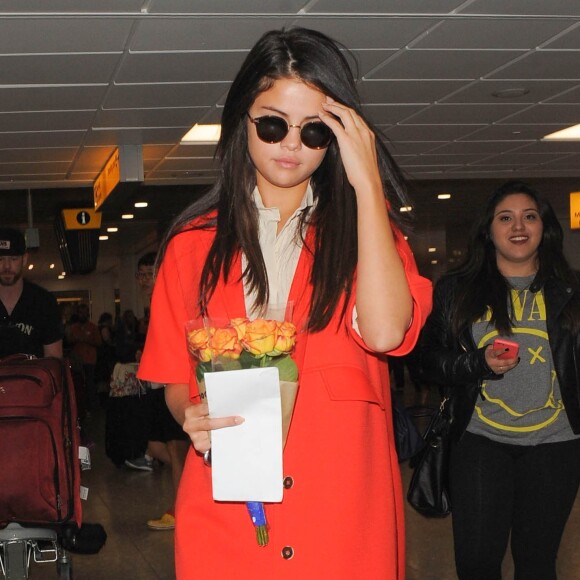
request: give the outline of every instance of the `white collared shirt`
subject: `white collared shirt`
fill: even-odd
[[[274,305],[286,305],[303,244],[299,229],[301,215],[305,211],[310,211],[314,204],[313,190],[309,184],[300,205],[284,225],[279,233],[277,231],[280,220],[280,213],[277,207],[265,207],[257,187],[254,190],[253,195],[259,214],[259,242],[266,268],[269,286],[269,304]],[[245,306],[249,318],[255,318],[259,313],[252,312],[255,299],[254,294],[250,292],[248,285],[244,279]],[[242,268],[244,272],[247,265],[247,259],[242,253]]]

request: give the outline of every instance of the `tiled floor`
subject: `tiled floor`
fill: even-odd
[[[75,580],[171,580],[175,578],[173,562],[173,531],[150,531],[145,524],[147,520],[161,516],[170,505],[172,489],[170,470],[166,467],[149,472],[131,470],[124,466],[117,468],[106,456],[104,450],[104,412],[100,411],[88,424],[88,432],[98,445],[91,451],[92,469],[82,473],[82,483],[89,488],[88,500],[83,503],[83,520],[87,522],[99,522],[105,527],[108,537],[104,548],[96,555],[73,555],[73,572]]]
[[[170,580],[174,578],[173,559],[173,532],[156,532],[148,530],[145,523],[147,519],[161,515],[170,503],[171,485],[169,470],[164,467],[151,473],[133,471],[124,467],[116,468],[104,453],[104,414],[102,410],[90,421],[91,434],[98,444],[92,453],[93,469],[83,473],[83,483],[90,488],[88,498],[84,505],[84,521],[103,523],[108,534],[107,544],[98,555],[73,555],[74,580]],[[426,519],[407,508],[407,580],[455,580],[451,532],[451,519]],[[558,564],[559,580],[580,580],[580,498],[576,503],[562,542]],[[56,578],[56,572],[47,564],[33,566],[32,578],[45,579]],[[414,391],[409,386],[404,395],[405,404],[409,406],[417,404]],[[509,555],[504,563],[505,579],[514,578]],[[408,466],[403,464],[403,477],[406,486],[410,474]]]

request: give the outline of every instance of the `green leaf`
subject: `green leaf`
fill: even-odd
[[[196,378],[198,382],[202,382],[204,379],[204,373],[212,370],[211,366],[211,362],[198,362],[196,368]]]
[[[277,367],[279,371],[280,380],[284,381],[288,381],[295,382],[298,380],[298,369],[296,364],[292,358],[288,355],[285,355],[273,358],[268,366]]]
[[[242,368],[240,361],[235,359],[229,359],[222,357],[217,365],[215,370],[223,371],[238,370]]]
[[[243,350],[240,356],[239,360],[241,367],[245,369],[250,368],[261,367],[261,359],[255,357],[245,350]]]

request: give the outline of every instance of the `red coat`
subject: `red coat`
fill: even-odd
[[[336,319],[319,333],[299,333],[295,355],[299,368],[299,391],[284,455],[285,490],[283,503],[265,506],[271,534],[268,547],[258,547],[249,517],[243,504],[214,502],[212,498],[210,469],[192,448],[188,456],[177,499],[176,560],[178,580],[206,578],[267,579],[401,579],[405,578],[403,500],[398,461],[394,445],[388,367],[384,357],[369,352],[348,323],[337,328]],[[157,279],[153,295],[150,325],[139,375],[155,382],[188,383],[192,375],[185,340],[184,323],[196,316],[195,308],[200,271],[213,238],[213,231],[184,232],[171,241]],[[411,252],[401,236],[397,245],[404,264],[414,301],[413,321],[401,346],[388,354],[403,355],[412,349],[431,306],[431,282],[419,276]],[[228,284],[219,283],[209,305],[209,317],[226,319],[245,315],[240,259],[234,263]],[[294,322],[303,329],[312,292],[308,283],[310,255],[302,250],[289,299],[294,301]],[[346,320],[351,321],[353,304],[349,304]]]

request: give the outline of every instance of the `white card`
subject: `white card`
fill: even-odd
[[[240,425],[211,431],[213,499],[220,501],[248,501],[281,502],[283,495],[282,440],[281,406],[278,369],[271,367],[205,373],[205,383],[211,417],[240,416],[246,420]]]

